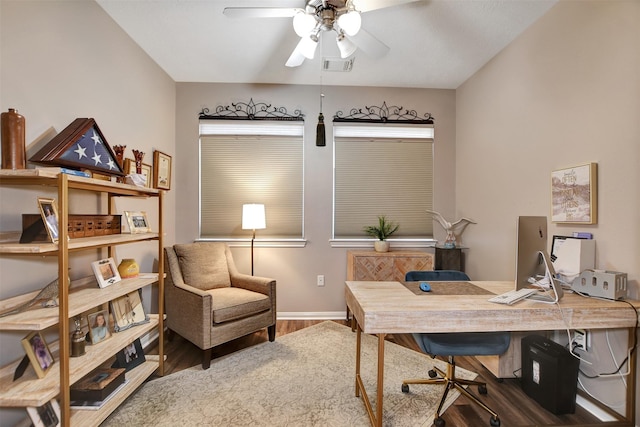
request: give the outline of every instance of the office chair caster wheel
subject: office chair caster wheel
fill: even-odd
[[[495,427],[500,427],[501,423],[499,418],[495,417],[492,416],[490,419],[490,426]]]
[[[435,378],[437,376],[437,372],[434,370],[432,369],[428,371],[428,374],[430,378]]]
[[[445,425],[446,424],[444,419],[440,417],[438,417],[434,419],[433,427],[444,427]]]
[[[488,392],[486,385],[479,385],[478,388],[478,392],[483,395],[486,395]]]
[[[409,385],[407,384],[402,384],[401,389],[402,393],[408,393],[409,391]]]

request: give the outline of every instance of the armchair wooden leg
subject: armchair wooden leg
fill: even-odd
[[[271,342],[275,341],[276,333],[276,326],[275,324],[268,327],[268,337],[270,342]]]
[[[202,351],[202,364],[203,370],[205,370],[209,369],[212,356],[212,348],[210,348]]]

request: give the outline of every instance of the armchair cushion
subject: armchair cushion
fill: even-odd
[[[271,301],[269,297],[263,294],[236,287],[230,287],[226,288],[218,288],[207,291],[212,297],[213,323],[218,324],[251,316],[261,312],[268,311],[271,307]]]
[[[203,243],[190,243],[186,244],[176,244],[174,247],[183,277],[185,283],[196,288],[203,290],[208,290],[218,288],[230,287],[231,283],[225,252],[225,246]]]

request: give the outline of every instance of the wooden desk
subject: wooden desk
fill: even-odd
[[[430,294],[416,295],[399,282],[381,282],[347,281],[345,292],[346,302],[357,322],[356,375],[356,397],[361,393],[373,426],[381,426],[383,404],[384,340],[386,335],[391,333],[450,332],[527,331],[576,329],[596,329],[629,328],[629,343],[633,342],[637,314],[626,303],[588,298],[566,293],[559,304],[562,309],[562,316],[557,305],[543,304],[531,301],[523,301],[511,306],[489,303],[487,295],[434,295]],[[361,332],[378,335],[378,358],[376,407],[374,412],[360,377],[360,348]],[[634,427],[635,418],[635,400],[636,390],[635,356],[629,361],[631,372],[628,378],[633,379],[627,387],[626,415],[614,425]],[[505,292],[513,288],[513,282],[483,282],[473,281],[472,284],[496,294]],[[640,309],[640,301],[633,301],[635,307]]]

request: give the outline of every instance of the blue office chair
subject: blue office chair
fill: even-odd
[[[449,391],[454,388],[487,411],[491,414],[490,426],[500,426],[500,420],[498,414],[487,406],[481,400],[463,386],[477,385],[480,394],[487,394],[486,383],[456,378],[454,356],[499,355],[506,351],[510,343],[510,332],[462,332],[460,333],[414,333],[413,336],[422,351],[432,356],[442,356],[448,358],[448,364],[446,373],[436,367],[429,371],[429,379],[415,379],[405,380],[402,385],[402,392],[409,393],[409,384],[445,384],[445,389],[435,415],[434,423],[435,427],[443,427],[445,422],[441,415],[441,411]],[[452,270],[438,270],[434,271],[409,271],[405,277],[405,281],[469,281],[469,277],[463,272]]]

